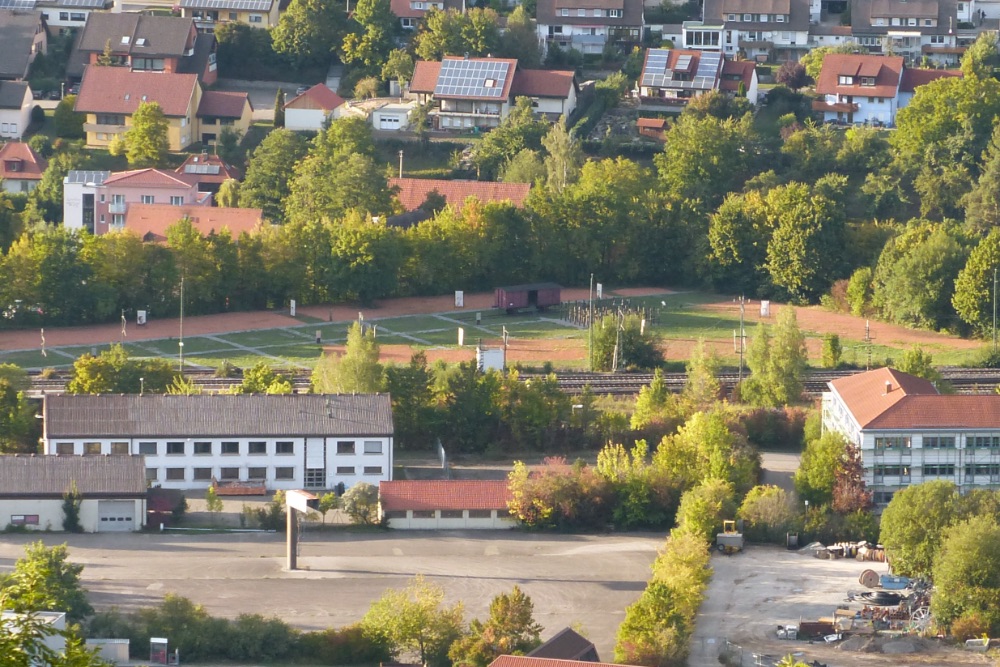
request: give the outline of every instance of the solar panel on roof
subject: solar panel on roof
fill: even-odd
[[[273,3],[273,0],[181,0],[180,6],[184,8],[193,8],[215,10],[223,9],[228,10],[257,11],[269,11]]]
[[[679,56],[677,60],[673,69],[676,71],[682,71],[686,72],[690,68],[692,60],[692,56],[687,54]]]
[[[477,97],[502,99],[510,68],[510,63],[494,61],[474,61],[453,59],[443,61],[434,92],[436,96]]]
[[[662,86],[664,81],[669,79],[667,67],[671,51],[668,49],[651,49],[648,53],[642,79],[642,86],[653,87],[658,87]]]
[[[102,9],[106,4],[110,4],[105,0],[56,0],[55,4],[61,7],[87,8]]]
[[[35,0],[0,0],[0,9],[9,10],[32,10],[35,6]]]

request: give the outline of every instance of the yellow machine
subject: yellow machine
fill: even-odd
[[[717,535],[717,549],[722,553],[730,555],[743,551],[744,541],[743,534],[737,530],[736,521],[723,521],[723,532]]]

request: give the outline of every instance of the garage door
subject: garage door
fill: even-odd
[[[385,130],[400,130],[400,121],[399,117],[389,116],[384,115],[380,117],[380,129]]]
[[[134,519],[134,512],[135,504],[131,501],[112,501],[100,500],[99,505],[99,517],[98,532],[110,532],[114,531],[123,532],[136,530]]]

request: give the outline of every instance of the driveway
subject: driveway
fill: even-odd
[[[642,534],[599,536],[540,535],[509,531],[375,532],[305,531],[301,546],[299,564],[303,571],[285,572],[283,535],[270,534],[9,535],[0,545],[0,573],[9,570],[27,542],[40,538],[49,544],[68,543],[72,561],[84,564],[83,580],[97,608],[114,606],[127,610],[156,603],[171,591],[204,605],[211,614],[231,618],[245,611],[279,616],[301,630],[313,630],[356,623],[385,589],[402,587],[417,573],[444,587],[449,601],[463,601],[467,619],[486,616],[491,598],[517,584],[533,598],[536,620],[545,627],[545,638],[570,625],[579,625],[607,662],[613,658],[614,637],[626,606],[634,602],[644,588],[663,535]]]
[[[247,92],[254,109],[253,116],[253,121],[266,121],[273,122],[275,100],[279,87],[284,91],[286,101],[293,98],[296,90],[301,84],[289,82],[255,81],[224,79],[219,78],[216,85],[217,90]]]

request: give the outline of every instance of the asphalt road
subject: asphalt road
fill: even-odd
[[[42,535],[48,544],[68,543],[72,560],[85,566],[82,579],[96,608],[116,606],[123,610],[154,604],[171,592],[190,598],[216,616],[233,617],[245,611],[279,616],[297,628],[311,630],[354,623],[387,588],[402,588],[417,573],[444,587],[449,601],[463,601],[467,619],[485,617],[491,597],[517,584],[533,598],[536,620],[545,627],[544,638],[567,626],[576,625],[596,644],[602,659],[612,661],[615,634],[627,607],[644,588],[663,536],[650,534],[584,536],[540,535],[509,531],[375,532],[331,532],[306,532],[301,547],[298,572],[284,572],[284,536],[272,534],[180,535],[140,534],[104,535]],[[0,544],[0,573],[10,569],[26,543],[39,536],[9,535]]]

